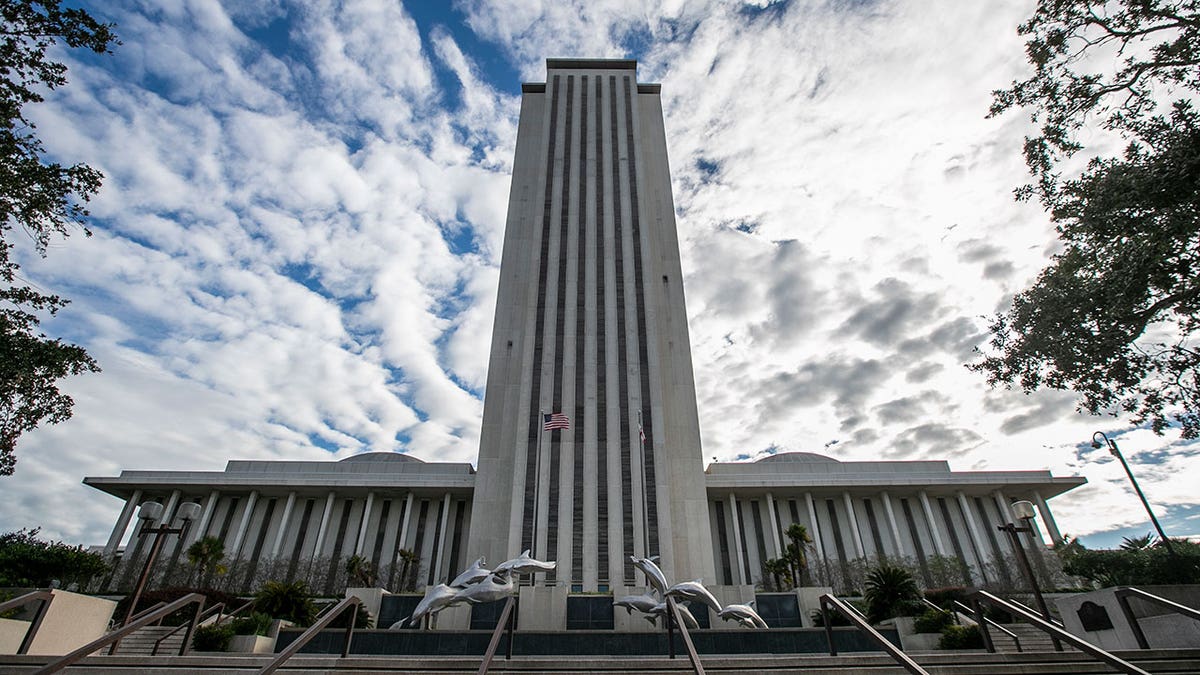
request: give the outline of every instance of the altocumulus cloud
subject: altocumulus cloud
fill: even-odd
[[[1196,503],[1184,477],[1199,467],[1193,444],[1176,447],[1165,457],[1147,452],[1167,444],[1147,432],[1078,416],[1067,396],[993,392],[961,366],[984,337],[985,318],[1033,278],[1055,246],[1045,215],[1009,195],[1025,178],[1019,150],[1028,123],[1018,115],[985,120],[989,92],[1021,74],[1023,48],[1015,31],[1026,2],[636,2],[620,0],[460,2],[438,11],[381,0],[237,3],[192,0],[149,6],[124,1],[93,5],[96,14],[117,23],[123,44],[111,58],[71,56],[71,82],[36,113],[52,154],[100,167],[109,178],[94,206],[96,236],[59,243],[44,262],[24,253],[32,280],[75,301],[50,328],[89,347],[106,372],[67,383],[79,403],[71,423],[37,431],[22,442],[17,476],[6,485],[0,521],[83,542],[102,542],[118,505],[77,483],[84,474],[112,474],[123,468],[218,469],[227,458],[336,458],[367,450],[404,450],[426,459],[473,461],[476,451],[519,95],[517,78],[539,81],[548,56],[636,57],[642,81],[662,81],[706,456],[725,460],[791,450],[822,451],[844,458],[950,458],[957,468],[1045,468],[1088,475],[1093,485],[1057,501],[1065,530],[1082,534],[1138,523],[1129,496],[1111,463],[1088,462],[1076,447],[1098,425],[1120,432],[1146,487],[1164,506]]]

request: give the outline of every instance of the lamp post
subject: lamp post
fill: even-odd
[[[1164,532],[1149,503],[1134,476],[1127,462],[1119,450],[1114,440],[1110,439],[1102,432],[1095,432],[1093,436],[1092,447],[1098,449],[1102,447],[1101,438],[1107,446],[1111,455],[1115,456],[1121,463],[1134,489],[1144,506],[1159,536],[1160,540],[1170,555],[1174,556],[1175,552],[1170,540]]]
[[[140,506],[138,516],[144,523],[139,536],[148,534],[155,535],[153,543],[129,604],[122,626],[127,625],[135,613],[137,603],[148,580],[151,570],[165,540],[166,535],[173,534],[183,535],[187,530],[191,522],[200,514],[202,507],[195,502],[186,502],[178,506],[176,517],[182,524],[178,527],[171,527],[169,522],[159,527],[151,527],[150,524],[159,519],[163,513],[163,505],[157,502],[147,501]]]
[[[997,526],[999,530],[1007,533],[1026,579],[1034,595],[1039,609],[1044,619],[1049,623],[1054,623],[1040,589],[1023,545],[1020,540],[1019,533],[1033,533],[1034,529],[1031,522],[1035,515],[1035,510],[1033,504],[1027,501],[1014,502],[1011,507],[1015,516],[1023,523],[1019,526],[1013,523],[1009,523]],[[1056,651],[1062,651],[1062,645],[1056,637],[1051,637]]]

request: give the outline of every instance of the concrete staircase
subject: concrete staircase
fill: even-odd
[[[117,651],[117,655],[132,656],[150,656],[156,641],[177,628],[169,626],[148,626],[136,631],[121,641]],[[182,629],[164,640],[159,647],[158,654],[163,655],[178,654],[181,646],[186,629]],[[107,654],[107,647],[103,652]]]
[[[1079,652],[988,653],[963,651],[918,654],[913,657],[933,675],[1037,675],[1111,673],[1111,669]],[[857,653],[833,657],[825,655],[783,655],[701,656],[707,673],[801,673],[817,675],[849,675],[854,672],[875,675],[899,675],[906,673],[885,655]],[[91,657],[63,672],[120,675],[203,675],[255,673],[269,662],[269,657],[210,655],[144,657],[115,655]],[[343,659],[333,656],[298,655],[287,662],[280,672],[302,675],[442,674],[476,672],[480,662],[479,656],[439,658],[380,656],[353,656]],[[571,657],[537,656],[494,661],[491,672],[548,675],[610,675],[614,673],[664,673],[692,671],[685,656],[678,659],[634,657]],[[1156,675],[1172,673],[1200,673],[1200,650],[1150,650],[1121,652],[1117,655]],[[0,673],[29,673],[48,662],[47,657],[0,656]]]

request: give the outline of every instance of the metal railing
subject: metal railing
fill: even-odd
[[[706,675],[684,622],[680,620],[679,609],[673,597],[667,596],[667,611],[668,644],[669,658],[675,658],[673,632],[673,626],[678,628],[694,672],[697,675]]]
[[[33,675],[45,675],[59,671],[106,646],[119,641],[126,636],[171,614],[193,603],[197,606],[188,630],[184,637],[185,645],[189,640],[195,628],[206,599],[202,594],[190,593],[170,603],[148,612],[142,612],[125,625],[51,662],[41,669],[36,671]]]
[[[983,620],[990,627],[999,630],[1013,640],[1017,652],[1023,652],[1019,637],[1012,631],[1006,628],[993,620],[983,616]],[[978,625],[979,621],[979,617],[974,615],[974,611],[969,607],[957,600],[952,601],[956,609],[955,615],[957,621],[957,616],[960,611],[966,617],[974,617],[970,619]]]
[[[505,658],[511,660],[513,643],[513,635],[516,613],[515,609],[516,597],[509,596],[503,608],[478,671],[476,675],[486,675],[496,654],[502,634],[507,633],[508,637]]]
[[[17,654],[26,654],[39,629],[53,599],[53,593],[49,590],[40,590],[28,593],[7,601],[0,603],[0,612],[6,611],[23,607],[33,602],[40,602],[39,606],[34,615],[18,649]]]
[[[1129,603],[1129,598],[1133,597],[1162,606],[1184,616],[1200,621],[1200,611],[1133,587],[1120,587],[1115,590],[1114,594],[1123,614],[1131,628],[1140,649],[1150,649],[1148,641]]]
[[[224,607],[224,603],[217,603],[202,612],[197,620],[197,625],[201,625],[204,621],[215,613],[219,615],[216,623],[220,624],[221,618],[220,613]],[[176,634],[180,630],[186,627],[189,624],[182,624],[157,639],[154,644],[151,652],[151,656],[156,656],[162,642]],[[187,641],[181,644],[179,653],[180,657],[186,655],[190,648]]]
[[[928,675],[930,674],[872,627],[856,609],[831,594],[825,594],[820,597],[821,610],[830,656],[836,656],[837,652],[834,644],[830,608],[836,610],[855,627],[878,645],[901,666],[914,675]]]
[[[988,630],[988,625],[984,620],[982,605],[984,603],[1006,610],[1015,617],[1019,617],[1033,626],[1047,633],[1052,637],[1067,643],[1120,671],[1134,675],[1150,675],[1148,672],[1080,638],[1060,627],[1045,620],[1040,614],[1022,606],[1004,600],[983,590],[976,590],[969,595],[987,651],[991,653],[996,652]]]
[[[120,625],[126,625],[135,621],[142,617],[147,615],[166,605],[166,601],[159,601],[151,606],[129,617],[125,623]],[[111,643],[108,652],[109,655],[114,655],[121,644],[121,637]],[[160,623],[163,617],[159,617],[155,624]]]
[[[268,675],[273,672],[294,655],[332,622],[348,610],[353,611],[347,623],[345,641],[341,655],[344,659],[349,655],[355,626],[357,618],[357,609],[361,604],[361,600],[355,596],[350,596],[335,605],[331,610],[322,612],[321,616],[307,629],[281,652],[276,657],[272,662],[259,671],[259,675]]]

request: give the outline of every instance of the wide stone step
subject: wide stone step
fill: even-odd
[[[1111,673],[1113,669],[1078,652],[1056,653],[992,654],[969,652],[933,652],[913,657],[933,675],[1035,675]],[[846,675],[853,672],[874,675],[897,675],[906,672],[885,655],[857,653],[833,657],[825,655],[776,655],[706,656],[701,659],[708,673],[774,673],[797,672],[818,675]],[[64,671],[70,673],[110,673],[114,675],[198,675],[254,673],[270,661],[270,657],[219,655],[145,657],[116,655],[91,657]],[[378,675],[384,673],[468,673],[477,671],[480,657],[426,657],[354,656],[343,659],[333,656],[298,655],[279,670],[294,675]],[[490,672],[547,675],[608,675],[619,672],[660,673],[690,672],[688,659],[603,657],[521,657],[510,660],[496,659]],[[1145,650],[1117,654],[1156,674],[1200,672],[1200,650]],[[47,657],[0,656],[0,673],[29,673],[48,661]]]

